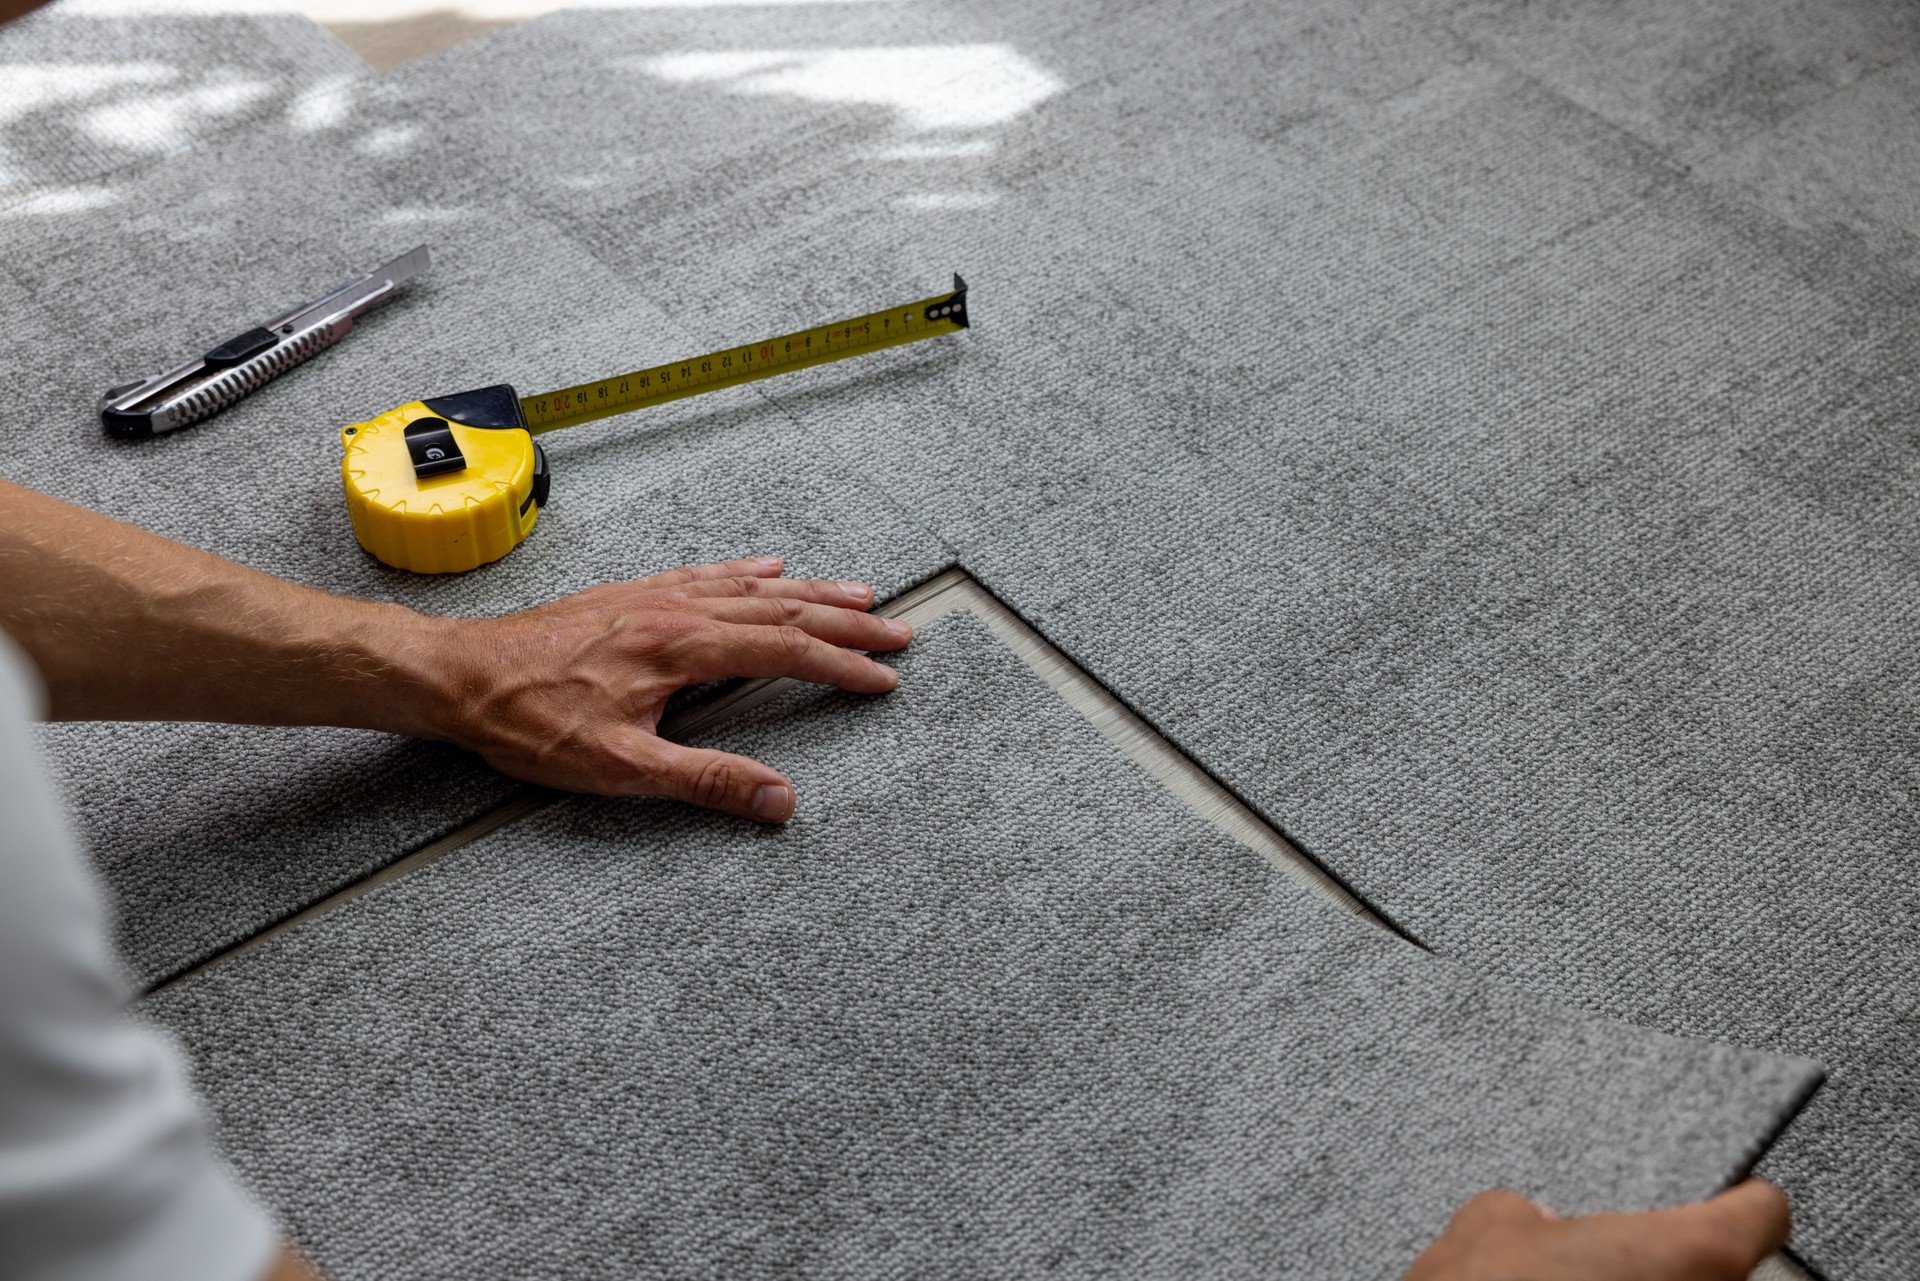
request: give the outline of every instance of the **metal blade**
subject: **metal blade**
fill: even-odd
[[[295,331],[307,325],[345,312],[357,316],[425,271],[429,265],[429,248],[422,244],[367,274],[346,283],[318,299],[303,305],[264,327],[284,333],[290,325]]]

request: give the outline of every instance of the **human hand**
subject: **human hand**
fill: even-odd
[[[1608,1214],[1562,1219],[1530,1199],[1508,1190],[1489,1191],[1472,1198],[1455,1213],[1445,1232],[1423,1252],[1405,1275],[1405,1281],[1745,1281],[1759,1262],[1786,1242],[1791,1224],[1788,1203],[1776,1188],[1760,1179],[1751,1179],[1704,1202],[1636,1214]]]
[[[778,771],[743,756],[675,744],[658,736],[657,727],[669,696],[683,687],[731,677],[793,677],[861,693],[885,693],[898,683],[895,671],[856,651],[894,651],[912,638],[909,625],[867,614],[874,593],[867,584],[783,579],[778,557],[683,568],[632,582],[602,585],[521,613],[488,620],[438,620],[448,655],[437,736],[471,749],[506,775],[562,789],[612,795],[659,795],[765,822],[784,822],[795,808],[793,785]]]

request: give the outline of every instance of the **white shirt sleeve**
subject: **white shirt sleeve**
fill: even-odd
[[[14,646],[0,636],[0,1277],[22,1281],[257,1281],[272,1262],[275,1235],[266,1215],[237,1188],[209,1149],[177,1053],[159,1033],[123,1017],[125,990],[104,931],[101,903],[36,758],[28,722],[41,705],[40,687]]]

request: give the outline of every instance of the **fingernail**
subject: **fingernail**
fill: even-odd
[[[885,619],[886,630],[895,638],[904,642],[911,639],[913,629],[909,623],[899,619]]]
[[[790,787],[782,785],[762,785],[756,792],[752,806],[753,816],[761,821],[774,822],[782,821],[790,815],[794,807],[794,793]]]
[[[883,670],[887,671],[891,679],[887,687],[889,691],[898,687],[899,681],[899,674],[897,670],[881,663]]]
[[[778,557],[753,557],[750,563],[755,567],[763,569],[778,569],[782,564],[782,560]]]
[[[871,596],[872,592],[870,586],[864,583],[852,581],[841,581],[836,583],[836,587],[844,594],[858,601],[867,601]]]

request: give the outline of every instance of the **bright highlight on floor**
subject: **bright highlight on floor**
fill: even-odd
[[[860,104],[891,108],[902,127],[916,132],[993,127],[1011,121],[1065,88],[1063,83],[1007,45],[996,44],[883,48],[693,52],[648,59],[637,64],[646,72],[672,83],[712,83],[738,94],[797,97],[811,102]]]

